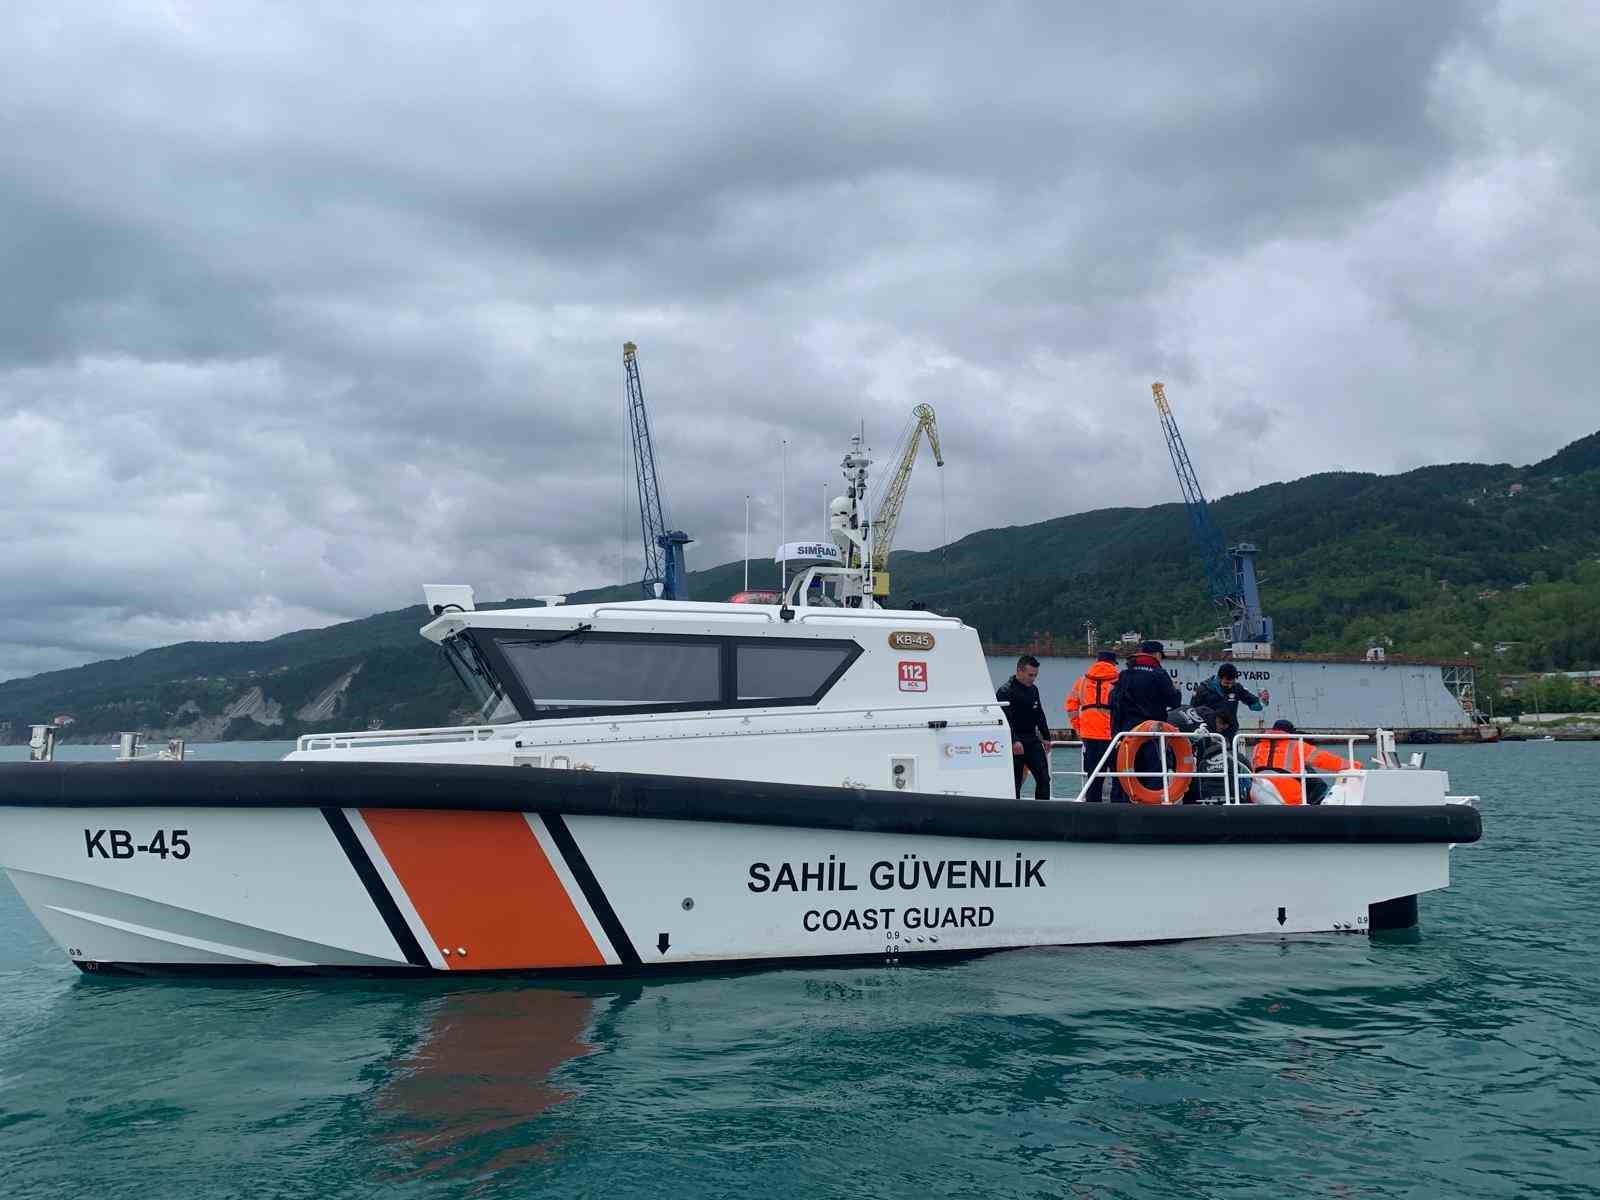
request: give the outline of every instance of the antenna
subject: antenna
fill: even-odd
[[[787,556],[783,554],[781,547],[786,544],[786,492],[788,439],[782,439],[780,497],[780,526],[781,592],[786,594],[787,584]]]

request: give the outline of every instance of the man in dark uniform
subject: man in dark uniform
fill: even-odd
[[[1031,772],[1035,782],[1035,799],[1045,800],[1051,797],[1048,750],[1051,734],[1035,683],[1039,669],[1039,661],[1031,655],[1023,655],[1018,660],[1015,672],[996,692],[996,699],[1005,703],[1005,714],[1011,730],[1016,795],[1020,799],[1024,769]]]
[[[1114,733],[1122,733],[1133,729],[1145,720],[1166,721],[1170,709],[1181,706],[1183,697],[1162,663],[1165,647],[1158,641],[1148,640],[1141,643],[1122,670],[1110,698]],[[1126,802],[1119,779],[1113,779],[1113,801]]]
[[[1238,708],[1241,702],[1253,712],[1261,712],[1264,706],[1263,701],[1271,697],[1269,692],[1259,697],[1240,684],[1238,668],[1233,663],[1222,663],[1214,677],[1199,685],[1194,692],[1190,703],[1195,707],[1209,709],[1216,713],[1226,713],[1226,720],[1215,725],[1215,731],[1225,733],[1230,742],[1239,729]]]

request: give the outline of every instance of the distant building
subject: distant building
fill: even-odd
[[[63,728],[74,723],[77,719],[73,714],[58,714],[53,717],[51,724],[57,728]]]
[[[1508,490],[1508,496],[1516,496],[1521,494],[1525,489],[1523,484],[1518,483],[1510,486]]]
[[[1532,674],[1503,676],[1501,682],[1501,694],[1510,697],[1520,695],[1524,690],[1529,680],[1547,680],[1561,678],[1571,680],[1575,685],[1592,688],[1600,688],[1600,670],[1585,670],[1581,671],[1547,672]]]

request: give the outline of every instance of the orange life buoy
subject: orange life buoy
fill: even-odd
[[[1119,745],[1117,760],[1120,786],[1131,801],[1143,804],[1178,804],[1191,783],[1190,773],[1195,770],[1196,757],[1192,746],[1186,738],[1153,739],[1150,735],[1156,733],[1178,733],[1177,728],[1169,723],[1146,720],[1134,728]],[[1149,741],[1156,741],[1162,754],[1167,746],[1173,750],[1174,760],[1172,770],[1182,773],[1168,778],[1165,789],[1146,786],[1135,772],[1138,751]]]

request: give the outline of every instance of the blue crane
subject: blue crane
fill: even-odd
[[[1244,541],[1229,548],[1220,529],[1215,524],[1161,383],[1155,382],[1152,390],[1174,469],[1178,477],[1192,532],[1204,560],[1208,588],[1214,601],[1227,612],[1229,623],[1224,632],[1232,642],[1270,643],[1273,639],[1273,620],[1262,613],[1254,559],[1260,548]]]
[[[628,395],[628,405],[645,561],[642,589],[645,597],[672,600],[688,599],[683,546],[694,540],[681,530],[667,531],[649,425],[636,359],[636,345],[630,341],[624,344],[623,355]]]

